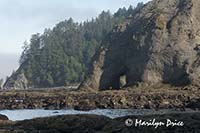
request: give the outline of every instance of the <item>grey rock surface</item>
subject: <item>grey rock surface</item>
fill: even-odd
[[[200,1],[196,0],[153,0],[147,4],[135,14],[131,18],[127,18],[125,22],[117,26],[110,35],[104,42],[102,46],[94,57],[92,64],[85,79],[79,87],[80,90],[95,90],[116,89],[120,89],[120,80],[122,76],[126,77],[126,86],[131,86],[141,82],[150,84],[163,83],[179,86],[183,86],[189,84],[199,85],[200,81],[200,5]]]
[[[21,90],[26,89],[28,89],[28,81],[26,77],[23,72],[18,74],[13,74],[12,76],[7,79],[3,87],[3,89],[12,89],[19,90],[23,89]]]

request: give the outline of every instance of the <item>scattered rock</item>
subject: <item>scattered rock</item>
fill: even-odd
[[[196,110],[200,110],[200,99],[195,99],[188,101],[188,104],[186,106],[186,108],[190,108]]]
[[[56,110],[69,108],[79,110],[85,110],[85,111],[94,109],[98,108],[103,109],[126,109],[130,108],[139,109],[156,109],[181,108],[179,109],[185,108],[189,108],[196,109],[200,108],[199,104],[199,100],[200,90],[198,89],[194,89],[184,90],[180,87],[160,86],[158,87],[154,86],[142,87],[139,88],[119,90],[114,90],[94,92],[71,92],[63,90],[55,90],[50,92],[46,90],[39,91],[37,90],[33,90],[26,92],[26,96],[24,98],[24,90],[7,90],[0,93],[0,109],[42,109],[40,108],[51,110]],[[192,88],[190,85],[188,88]]]
[[[74,109],[77,110],[81,110],[86,111],[94,109],[96,109],[96,107],[95,102],[89,101],[91,100],[85,99],[87,100],[83,100],[78,103],[79,104],[75,106]]]

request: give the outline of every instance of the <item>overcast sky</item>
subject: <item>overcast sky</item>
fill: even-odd
[[[127,7],[130,5],[136,6],[138,2],[146,2],[150,0],[0,0],[0,60],[0,78],[10,74],[13,70],[17,68],[18,59],[22,50],[22,45],[25,40],[29,40],[31,35],[35,33],[42,33],[45,28],[51,28],[57,23],[70,17],[71,17],[76,21],[83,21],[95,17],[103,10],[110,10],[113,14],[119,7]]]

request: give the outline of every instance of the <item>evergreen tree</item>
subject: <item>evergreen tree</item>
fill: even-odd
[[[109,11],[104,11],[95,19],[81,23],[74,22],[72,18],[59,23],[52,29],[45,29],[44,34],[36,34],[32,35],[29,45],[26,41],[24,44],[23,51],[20,60],[21,65],[18,73],[23,71],[29,82],[29,86],[40,87],[46,87],[61,86],[72,83],[78,83],[82,81],[86,70],[88,67],[92,57],[97,49],[108,34],[112,31],[113,27],[122,21],[129,16],[134,13],[134,9],[131,5],[128,9],[124,8],[120,8],[113,16]]]

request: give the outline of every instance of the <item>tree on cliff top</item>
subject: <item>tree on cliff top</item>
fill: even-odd
[[[29,82],[29,86],[40,87],[46,87],[61,86],[72,83],[78,83],[82,81],[91,59],[95,52],[98,47],[99,47],[106,36],[113,28],[116,25],[122,21],[127,17],[133,13],[134,13],[134,9],[129,6],[128,10],[125,8],[119,9],[113,16],[108,10],[107,12],[103,11],[97,18],[90,21],[86,21],[82,23],[78,23],[74,22],[72,18],[68,20],[63,21],[59,23],[52,29],[45,29],[44,34],[34,34],[31,38],[30,43],[25,42],[22,54],[20,60],[20,67],[18,73],[23,71],[25,75]]]

